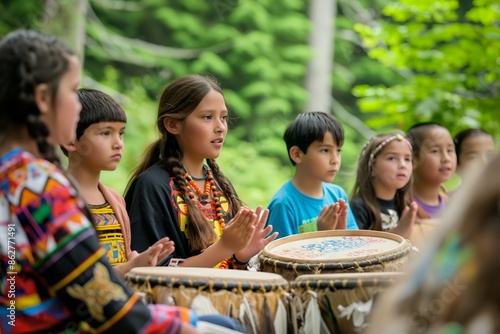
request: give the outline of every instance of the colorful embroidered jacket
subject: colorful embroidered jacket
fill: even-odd
[[[52,164],[16,148],[0,158],[0,333],[16,333],[101,332],[108,331],[116,333],[178,333],[182,321],[189,322],[195,319],[188,309],[158,305],[146,306],[119,278],[106,260],[104,249],[100,246],[93,227],[83,212],[84,204],[66,177]]]

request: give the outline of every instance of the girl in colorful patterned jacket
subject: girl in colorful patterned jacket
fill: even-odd
[[[109,264],[104,250],[100,245],[83,200],[61,170],[55,146],[68,143],[73,139],[81,106],[76,93],[80,79],[79,60],[64,44],[54,37],[30,31],[19,30],[7,35],[0,43],[0,314],[0,333],[104,332],[127,333],[195,333],[196,316],[189,309],[160,305],[147,305],[127,287]]]

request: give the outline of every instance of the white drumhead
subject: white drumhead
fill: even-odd
[[[357,231],[353,230],[339,230],[337,231],[327,231],[313,232],[282,238],[271,243],[264,249],[264,253],[273,258],[291,262],[314,262],[319,263],[342,262],[353,260],[368,258],[376,258],[380,256],[397,252],[401,249],[405,240],[400,236],[390,233],[385,232],[361,230]]]

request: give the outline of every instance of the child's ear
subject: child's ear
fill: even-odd
[[[50,109],[51,103],[51,98],[49,92],[49,88],[47,84],[43,83],[42,84],[38,84],[35,88],[34,93],[34,99],[37,106],[40,111],[41,114],[43,115],[47,114]]]
[[[297,164],[301,163],[303,153],[299,147],[297,146],[292,146],[289,151],[290,158]]]
[[[180,122],[177,120],[173,119],[165,118],[163,122],[163,124],[166,130],[170,133],[175,135],[180,133]]]
[[[65,151],[71,152],[75,152],[76,150],[76,142],[75,144],[76,140],[74,138],[70,143],[66,144],[62,144],[61,146],[62,146],[67,150]]]

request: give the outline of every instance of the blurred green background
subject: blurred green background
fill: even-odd
[[[103,182],[122,192],[132,169],[137,165],[146,146],[158,137],[155,129],[156,99],[165,85],[172,79],[191,73],[211,73],[221,81],[232,118],[229,133],[218,162],[235,187],[239,195],[249,206],[266,205],[274,193],[293,173],[282,137],[285,127],[301,112],[307,112],[322,93],[309,87],[312,82],[326,82],[328,104],[320,108],[335,115],[345,127],[346,138],[342,153],[342,169],[334,181],[350,192],[353,185],[357,158],[365,141],[374,134],[394,130],[405,130],[414,123],[431,120],[441,122],[453,135],[464,128],[480,126],[491,132],[498,142],[500,130],[499,94],[500,58],[500,1],[388,0],[210,0],[27,0],[0,0],[0,37],[16,28],[29,28],[55,34],[67,42],[84,57],[82,86],[100,89],[112,95],[122,104],[129,117],[125,138],[125,155],[117,171],[103,173]],[[328,64],[319,64],[320,71],[312,72],[311,66],[321,54],[329,55]],[[324,44],[314,45],[311,36],[322,36]],[[314,5],[320,15],[312,15]],[[455,177],[450,183],[452,189],[457,181]]]

